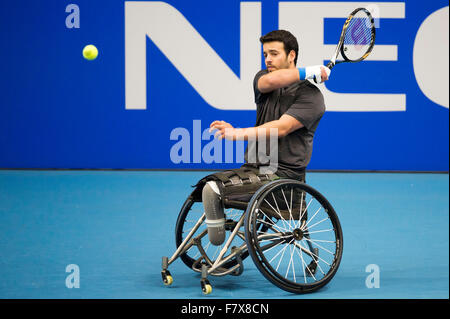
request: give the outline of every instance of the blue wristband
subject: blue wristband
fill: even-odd
[[[301,80],[305,80],[306,76],[306,69],[304,68],[298,68],[299,74],[300,81]]]

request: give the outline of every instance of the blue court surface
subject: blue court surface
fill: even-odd
[[[266,280],[248,257],[244,262],[245,270],[241,276],[209,277],[214,291],[205,297],[200,290],[200,275],[188,268],[178,259],[169,268],[175,281],[171,287],[164,286],[161,279],[161,256],[171,256],[175,248],[174,230],[178,213],[184,201],[192,190],[191,186],[210,172],[124,171],[27,171],[5,170],[0,172],[0,299],[54,298],[59,299],[109,298],[134,299],[231,299],[449,299],[449,174],[405,173],[347,173],[311,172],[307,174],[307,183],[317,189],[331,202],[339,216],[344,236],[344,252],[340,267],[336,275],[326,287],[312,294],[296,295],[283,291]],[[73,272],[65,270],[68,265],[78,265],[80,288],[68,288],[65,281]],[[370,264],[379,268],[379,287],[368,288],[365,281],[372,273]]]

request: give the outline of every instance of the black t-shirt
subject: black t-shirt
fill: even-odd
[[[265,69],[258,72],[254,79],[254,86],[255,102],[257,105],[257,117],[255,127],[271,121],[279,119],[283,114],[287,114],[295,118],[305,126],[292,132],[286,136],[278,139],[278,169],[277,174],[284,177],[297,178],[304,174],[305,170],[311,159],[313,143],[313,137],[320,120],[325,112],[324,98],[320,90],[313,84],[306,80],[295,83],[287,87],[279,89],[266,93],[261,93],[258,89],[257,84],[260,77],[269,72]],[[248,147],[245,154],[246,166],[259,167],[262,163],[248,163]],[[271,154],[269,149],[266,154]]]

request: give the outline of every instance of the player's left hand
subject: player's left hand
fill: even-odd
[[[231,124],[224,121],[215,121],[210,124],[210,127],[209,132],[211,132],[215,129],[218,131],[214,133],[214,137],[220,139],[224,139],[233,140],[234,138],[234,133],[235,129]]]

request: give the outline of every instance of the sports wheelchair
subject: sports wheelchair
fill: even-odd
[[[310,293],[323,287],[333,278],[338,269],[343,251],[343,235],[339,220],[333,207],[322,194],[302,181],[279,177],[273,174],[263,174],[250,170],[237,169],[208,175],[193,186],[196,188],[186,200],[178,216],[175,229],[176,250],[171,257],[163,257],[161,273],[164,285],[172,285],[173,278],[167,267],[180,257],[185,265],[201,275],[200,286],[205,295],[212,293],[212,284],[208,281],[209,276],[241,275],[244,270],[244,259],[250,256],[257,268],[267,280],[284,290],[293,293]],[[225,215],[225,241],[219,246],[212,245],[208,238],[208,226],[205,222],[206,218],[202,202],[202,188],[208,180],[215,180],[221,187],[221,198]],[[247,198],[232,196],[237,193],[247,194]]]

